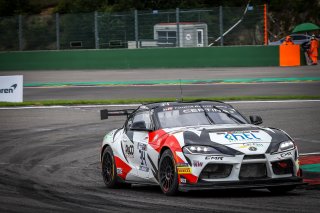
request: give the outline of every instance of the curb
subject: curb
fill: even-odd
[[[276,83],[283,82],[313,82],[320,81],[320,77],[303,77],[301,78],[251,78],[229,79],[208,79],[192,80],[188,79],[168,80],[156,80],[134,81],[115,81],[81,82],[45,82],[25,83],[23,87],[49,87],[70,86],[110,86],[133,85],[165,85],[188,84],[199,84],[222,83],[265,83],[278,82]]]

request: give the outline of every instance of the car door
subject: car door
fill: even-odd
[[[149,177],[150,170],[149,166],[147,162],[147,147],[149,139],[149,131],[146,130],[152,128],[152,124],[149,111],[141,111],[143,112],[138,112],[130,119],[128,121],[125,132],[125,135],[123,139],[123,144],[124,152],[128,156],[128,160],[133,170],[135,170],[134,173],[140,179],[148,179]]]

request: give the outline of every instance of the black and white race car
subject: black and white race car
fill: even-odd
[[[133,110],[101,110],[101,119],[106,119],[110,116],[128,116],[123,127],[113,130],[105,135],[101,149],[102,176],[107,187],[112,188],[133,183],[158,184],[165,195],[172,195],[179,191],[234,188],[266,188],[273,192],[286,192],[294,189],[303,182],[299,174],[298,151],[293,139],[281,129],[261,127],[262,119],[258,116],[250,116],[250,122],[229,104],[216,101],[200,101],[198,102],[170,102],[145,104]]]

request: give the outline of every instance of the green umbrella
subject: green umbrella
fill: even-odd
[[[320,28],[320,27],[312,23],[303,23],[299,25],[298,25],[294,28],[293,33],[304,32],[312,31],[317,30],[319,30]]]

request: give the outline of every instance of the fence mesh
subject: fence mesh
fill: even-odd
[[[60,31],[59,29],[60,37],[60,49],[95,49],[95,44],[94,21],[94,13],[90,13],[88,14],[66,14],[60,16]]]
[[[0,17],[0,51],[29,50],[83,49],[91,49],[151,47],[200,47],[224,45],[263,45],[263,6],[254,6],[256,7],[238,8],[231,7],[199,9],[187,10],[181,9],[161,11],[137,11],[117,13],[96,12],[77,14],[64,14],[42,15],[7,17]],[[225,35],[221,38],[221,32]]]
[[[128,41],[135,41],[135,28],[134,13],[117,13],[113,14],[109,13],[98,13],[98,28],[99,40],[98,45],[99,43],[99,48],[127,48]]]
[[[55,16],[53,15],[43,15],[41,16],[35,15],[33,16],[29,16],[22,19],[22,31],[21,29],[22,35],[22,47],[20,47],[24,50],[51,50],[56,48],[55,20]]]
[[[19,50],[19,32],[18,27],[19,29],[18,21],[18,17],[0,17],[0,51],[8,51]]]

